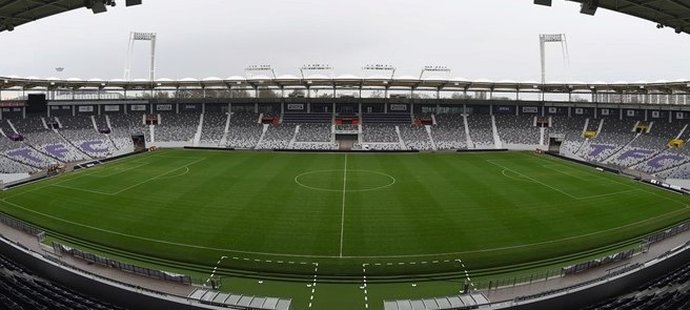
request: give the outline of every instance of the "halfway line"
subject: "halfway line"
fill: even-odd
[[[346,195],[347,173],[347,154],[345,154],[344,168],[343,179],[342,202],[341,226],[340,239],[340,255],[339,255],[342,259],[343,255],[343,249],[344,229],[345,209]]]

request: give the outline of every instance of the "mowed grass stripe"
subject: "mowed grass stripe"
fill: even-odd
[[[273,259],[301,257],[319,260],[324,272],[343,273],[361,271],[361,264],[376,260],[411,260],[454,259],[457,254],[473,268],[478,269],[517,264],[585,251],[630,239],[688,218],[687,198],[590,169],[523,153],[451,154],[305,154],[233,153],[177,150],[166,150],[3,193],[2,211],[83,240],[164,259],[202,265],[214,262],[222,255],[240,254]],[[336,189],[332,191],[312,190],[295,183],[295,177],[308,171],[332,171],[304,178],[311,186]],[[394,184],[371,191],[359,191],[389,184],[392,177]],[[443,272],[452,266],[435,266],[435,271]],[[243,265],[238,267],[260,269],[264,267]],[[506,175],[506,167],[515,173]]]

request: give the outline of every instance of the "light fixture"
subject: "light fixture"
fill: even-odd
[[[94,14],[97,14],[102,13],[107,11],[107,7],[105,6],[109,6],[113,7],[117,5],[116,4],[115,0],[85,0],[84,3],[85,7],[92,10]]]
[[[598,8],[599,0],[586,0],[582,2],[581,7],[580,13],[588,15],[595,15],[596,11]]]
[[[93,13],[96,14],[102,13],[107,11],[107,9],[104,2],[102,1],[97,0],[93,1],[87,1],[87,3],[86,7],[92,10]]]

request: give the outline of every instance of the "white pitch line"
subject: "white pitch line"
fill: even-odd
[[[347,154],[345,154],[344,169],[343,178],[342,201],[341,221],[340,242],[340,250],[339,257],[342,258],[343,256],[343,247],[344,235],[344,231],[345,209],[346,199],[347,171]]]
[[[536,183],[549,188],[560,193],[561,193],[574,199],[578,199],[579,198],[569,193],[557,188],[547,184],[539,181],[533,178],[521,173],[509,168],[497,163],[492,162],[492,160],[487,160],[489,163],[499,167],[515,173],[524,177]]]
[[[144,241],[175,246],[197,249],[219,251],[251,255],[274,256],[299,258],[322,259],[341,258],[333,255],[312,255],[281,253],[275,253],[252,251],[247,251],[225,248],[203,246],[170,241],[129,234],[97,227],[77,222],[60,217],[35,210],[7,200],[7,198],[1,198],[0,203],[4,203],[25,211],[68,224],[123,237]],[[378,259],[421,258],[436,256],[445,256],[478,253],[484,253],[523,248],[527,248],[583,238],[625,228],[636,226],[678,213],[682,212],[686,212],[687,208],[682,208],[636,222],[599,231],[557,239],[533,243],[485,249],[454,252],[418,254],[398,255],[358,256],[343,256],[342,258],[371,259]],[[437,260],[433,260],[433,265],[440,262]],[[300,262],[301,265],[306,265],[306,262]],[[249,258],[243,258],[243,260],[249,261]],[[385,265],[391,266],[392,262]]]
[[[117,195],[128,190],[139,186],[159,178],[164,176],[174,171],[176,171],[182,168],[188,168],[188,166],[190,166],[200,162],[206,159],[205,157],[204,157],[187,164],[179,167],[172,170],[169,170],[163,173],[150,178],[141,182],[136,183],[132,185],[118,191],[112,194],[113,195]]]
[[[220,257],[207,280],[205,281],[203,285],[205,286],[212,280],[215,275],[220,264],[223,260],[228,258],[228,257],[224,255]]]
[[[318,272],[318,263],[314,263],[315,269],[314,267],[314,272],[313,281],[310,287],[311,287],[311,294],[309,300],[308,308],[311,309],[312,307],[315,296],[316,288],[317,284]]]
[[[367,283],[366,268],[368,265],[369,264],[364,264],[362,265],[363,279],[363,284],[362,288],[364,293],[364,297],[365,309],[369,309],[368,292]]]

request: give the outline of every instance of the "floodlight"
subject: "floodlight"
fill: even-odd
[[[92,13],[97,14],[102,13],[107,11],[107,9],[104,2],[103,1],[95,0],[97,1],[90,2],[90,9],[94,12]],[[88,4],[87,7],[88,8],[89,8]]]
[[[598,8],[599,0],[586,0],[582,2],[581,7],[580,13],[588,15],[595,15],[596,11]]]
[[[142,4],[142,0],[126,0],[126,6],[131,6],[138,5]]]
[[[257,71],[264,72],[270,72],[274,79],[276,79],[276,75],[274,70],[270,64],[260,64],[258,65],[250,65],[244,69],[246,70],[244,71],[251,72],[259,72]]]
[[[550,0],[534,0],[534,4],[547,6],[551,6],[552,5],[552,1]]]
[[[390,78],[392,79],[394,76],[396,71],[396,67],[392,65],[382,64],[370,64],[362,67],[362,70],[366,72],[367,71],[386,71],[391,72]]]

